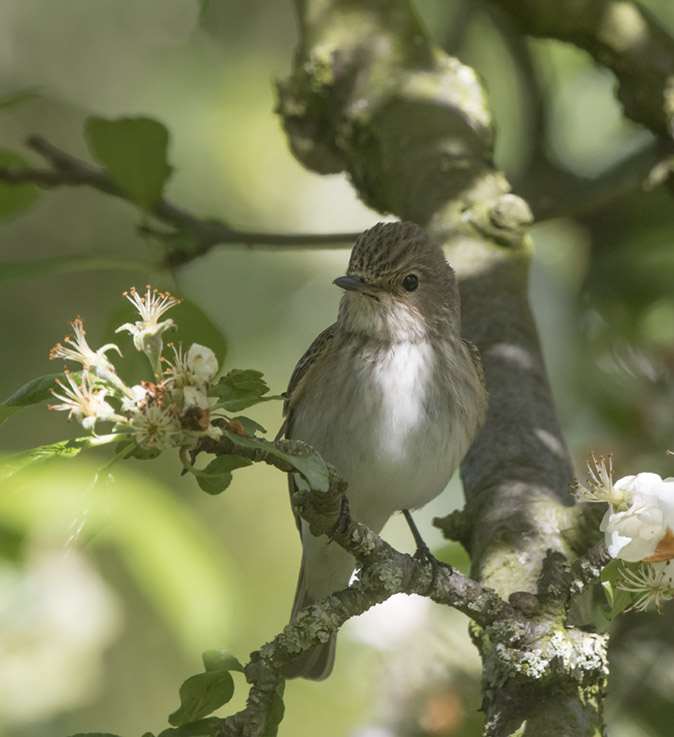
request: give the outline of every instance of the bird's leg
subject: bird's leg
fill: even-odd
[[[415,523],[409,510],[403,508],[402,512],[407,522],[413,536],[417,548],[415,556],[422,561],[427,561],[431,566],[432,570],[431,589],[435,586],[439,569],[444,568],[452,572],[452,566],[437,559],[431,552],[428,546],[423,539]]]
[[[432,557],[430,550],[421,535],[415,523],[409,510],[404,508],[402,512],[407,522],[417,547],[416,556],[423,558],[428,558]]]

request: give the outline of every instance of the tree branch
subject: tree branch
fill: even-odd
[[[492,590],[454,570],[423,558],[412,557],[396,550],[368,528],[345,514],[343,502],[346,485],[334,469],[330,467],[328,490],[303,489],[294,491],[292,497],[293,508],[308,522],[315,533],[329,535],[334,542],[355,557],[359,568],[358,579],[350,587],[325,598],[303,611],[272,640],[252,655],[244,671],[251,687],[245,709],[221,721],[220,735],[255,737],[264,733],[275,693],[285,668],[301,653],[337,632],[346,621],[397,593],[418,594],[455,608],[469,616],[483,631],[515,652],[526,635],[529,626],[524,615]],[[284,472],[293,472],[293,464],[275,454],[276,449],[288,454],[306,454],[309,447],[299,441],[278,440],[273,443],[258,439],[257,447],[245,447],[225,436],[218,439],[202,438],[197,451],[220,455],[237,454],[256,462],[264,462]]]
[[[159,238],[168,246],[166,261],[168,265],[175,266],[191,261],[207,253],[216,245],[230,244],[279,248],[310,248],[323,247],[336,248],[349,247],[360,233],[312,234],[295,234],[267,233],[237,230],[218,220],[199,218],[180,208],[165,198],[161,198],[153,207],[151,215],[159,222],[172,227],[173,231],[165,232],[142,226],[141,231]],[[106,172],[90,165],[56,147],[40,136],[32,135],[27,141],[27,145],[50,163],[51,169],[24,168],[18,169],[0,168],[0,180],[13,184],[32,183],[44,188],[53,188],[63,186],[87,186],[107,194],[131,202],[126,195]],[[176,237],[182,234],[191,236],[193,242],[187,250],[175,245]]]
[[[297,0],[301,34],[290,78],[280,85],[280,108],[294,153],[306,166],[320,172],[346,170],[364,201],[373,207],[425,225],[438,242],[446,246],[461,281],[463,331],[481,350],[490,400],[488,417],[461,469],[467,501],[465,520],[449,526],[467,541],[473,563],[473,577],[505,598],[514,590],[534,592],[548,549],[569,559],[575,556],[562,534],[569,499],[566,489],[574,474],[557,420],[534,323],[527,300],[527,280],[532,248],[525,231],[532,214],[523,200],[508,193],[509,185],[492,163],[493,129],[484,94],[473,71],[438,51],[406,0],[374,1],[356,5],[350,0]],[[535,734],[560,734],[575,737],[601,731],[606,668],[604,638],[565,628],[564,604],[557,616],[533,615],[523,642],[514,647],[500,640],[496,629],[473,628],[483,658],[487,735],[500,736],[520,734],[523,722]]]
[[[672,147],[674,104],[671,81],[674,70],[674,39],[652,14],[636,2],[629,0],[594,0],[588,3],[571,0],[490,0],[507,11],[524,33],[539,37],[554,38],[571,43],[588,52],[595,61],[610,69],[615,75],[618,83],[617,95],[628,118],[645,126],[666,142],[670,151]]]
[[[628,156],[605,172],[594,178],[579,177],[543,158],[522,177],[516,189],[519,194],[528,199],[537,222],[562,217],[582,216],[607,206],[619,199],[634,192],[654,188],[664,182],[669,177],[669,165],[660,145],[655,142]]]
[[[562,217],[575,217],[600,209],[633,192],[656,186],[664,182],[669,176],[667,147],[657,140],[618,162],[607,171],[594,178],[576,176],[550,159],[545,144],[548,121],[541,87],[526,39],[520,32],[518,20],[505,10],[497,0],[487,0],[482,3],[492,20],[493,25],[506,44],[524,90],[523,103],[528,111],[528,123],[527,137],[532,143],[527,165],[513,184],[514,191],[528,201],[536,222]]]

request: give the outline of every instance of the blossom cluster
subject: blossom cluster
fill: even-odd
[[[123,294],[139,312],[139,321],[122,325],[116,332],[125,331],[132,335],[134,347],[146,355],[154,373],[153,380],[130,386],[121,379],[107,354],[111,351],[121,352],[116,344],[109,343],[96,350],[92,349],[87,341],[82,319],[78,317],[71,323],[72,333],[53,348],[50,354],[51,359],[61,358],[81,365],[82,369],[75,374],[65,371],[65,381],[57,380],[58,388],[51,391],[60,404],[51,405],[51,409],[68,412],[68,420],[75,419],[88,431],[96,434],[98,423],[112,423],[111,436],[113,440],[129,439],[142,449],[159,451],[174,447],[193,447],[200,435],[218,436],[222,430],[210,420],[214,401],[208,397],[209,386],[219,369],[217,360],[212,350],[195,342],[184,352],[182,345],[167,344],[173,354],[170,359],[164,358],[163,333],[176,326],[172,319],[162,320],[164,313],[181,301],[169,294],[148,288],[143,296],[134,288]]]
[[[674,598],[674,571],[670,571],[670,561],[674,556],[674,478],[661,478],[658,474],[647,472],[623,477],[614,482],[612,458],[596,457],[593,452],[592,460],[587,462],[589,474],[587,487],[576,480],[574,486],[575,497],[581,501],[608,503],[608,508],[600,524],[609,554],[614,558],[641,565],[624,567],[617,587],[633,595],[632,610],[645,610],[652,602],[659,611],[663,601]]]

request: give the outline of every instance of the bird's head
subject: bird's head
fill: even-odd
[[[402,342],[428,339],[431,332],[459,331],[459,298],[455,275],[446,261],[442,250],[419,225],[408,222],[379,223],[359,236],[352,251],[347,274],[334,280],[335,284],[345,290],[340,306],[338,323],[344,331],[380,338],[387,342]]]

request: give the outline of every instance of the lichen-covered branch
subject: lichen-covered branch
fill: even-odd
[[[355,557],[359,567],[358,580],[348,588],[337,592],[300,613],[279,635],[252,655],[245,672],[251,687],[245,709],[223,720],[219,734],[252,737],[263,734],[275,693],[285,668],[296,656],[339,630],[346,620],[363,612],[397,593],[420,594],[464,612],[486,633],[491,633],[496,641],[504,643],[514,652],[526,637],[529,625],[524,615],[492,590],[454,570],[423,557],[412,557],[396,550],[365,526],[352,519],[344,506],[345,484],[334,469],[330,468],[328,490],[305,489],[293,491],[292,506],[309,523],[316,534],[325,534]],[[257,440],[257,447],[246,447],[225,436],[217,439],[203,438],[197,451],[218,455],[237,454],[256,462],[265,462],[285,472],[293,472],[293,465],[273,451],[277,448],[286,454],[305,453],[308,446],[298,441],[279,440],[274,443]]]
[[[152,215],[155,220],[173,230],[165,231],[143,227],[141,231],[153,235],[167,244],[166,263],[172,266],[183,264],[205,254],[215,246],[225,244],[289,248],[346,247],[352,244],[359,233],[311,234],[299,234],[265,233],[235,229],[220,220],[199,218],[179,207],[165,198],[160,198],[152,208]],[[40,136],[34,135],[27,140],[27,145],[49,162],[50,168],[0,168],[0,180],[12,184],[32,183],[43,188],[52,188],[66,186],[87,186],[109,195],[129,201],[130,200],[105,171],[92,166],[57,148]],[[188,235],[192,241],[188,250],[174,244],[178,234]]]
[[[464,332],[481,349],[490,400],[488,418],[462,467],[467,503],[463,516],[452,525],[470,548],[474,577],[506,598],[518,591],[537,599],[541,571],[546,557],[565,561],[574,558],[574,546],[562,534],[572,518],[567,487],[573,476],[569,457],[559,428],[527,294],[531,249],[526,230],[532,214],[524,201],[508,193],[509,185],[491,161],[492,125],[484,93],[474,72],[436,48],[406,0],[381,0],[357,3],[346,0],[306,0],[297,3],[301,34],[290,78],[280,84],[280,108],[293,150],[305,165],[321,172],[346,170],[366,204],[425,225],[446,250],[461,279]],[[474,634],[483,657],[487,735],[520,734],[523,722],[535,735],[599,735],[606,665],[603,639],[566,628],[567,589],[532,607],[524,640],[514,646],[500,639],[498,629],[477,627]],[[539,697],[557,692],[561,697],[540,702]]]
[[[574,0],[490,0],[507,11],[523,32],[534,36],[552,38],[567,41],[586,51],[599,63],[610,69],[617,78],[617,95],[628,118],[645,126],[667,143],[667,150],[671,150],[674,127],[672,122],[674,114],[674,39],[649,11],[634,0],[593,0],[589,2],[578,2]]]

